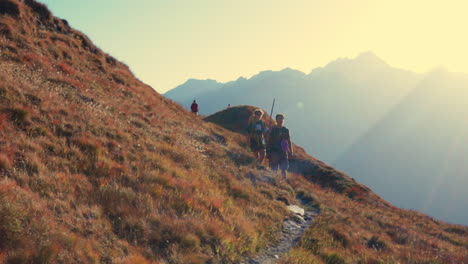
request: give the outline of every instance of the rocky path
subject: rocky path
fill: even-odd
[[[287,208],[295,214],[292,220],[285,221],[280,239],[274,244],[267,248],[256,256],[252,258],[246,258],[246,261],[242,264],[271,264],[275,263],[291,249],[299,240],[304,232],[313,222],[314,218],[318,215],[318,211],[308,210],[304,210],[303,208],[293,205],[291,205]]]

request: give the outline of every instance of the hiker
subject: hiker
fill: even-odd
[[[251,149],[259,163],[261,164],[265,158],[266,152],[265,138],[264,136],[268,129],[266,125],[262,120],[264,112],[260,109],[256,109],[254,112],[250,122],[249,123],[247,130],[249,134],[250,146]]]
[[[287,176],[287,170],[289,166],[288,156],[293,156],[293,150],[291,142],[289,130],[283,126],[284,122],[284,114],[277,114],[275,118],[276,120],[276,124],[271,130],[269,134],[267,145],[267,149],[269,161],[270,168],[275,171],[277,171],[279,166],[284,180]]]
[[[198,115],[198,105],[196,101],[197,100],[193,100],[193,103],[191,105],[191,112],[195,114],[196,115]]]

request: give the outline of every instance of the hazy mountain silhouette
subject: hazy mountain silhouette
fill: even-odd
[[[214,80],[204,80],[189,79],[185,83],[166,93],[166,96],[170,98],[177,98],[182,101],[190,101],[195,93],[196,94],[211,91],[219,88],[223,85]]]
[[[427,75],[414,91],[372,128],[366,133],[343,155],[333,164],[337,167],[358,178],[370,186],[381,195],[399,206],[410,208],[415,208],[442,219],[459,223],[468,224],[468,194],[465,189],[468,184],[468,165],[465,160],[468,155],[468,123],[465,119],[468,115],[468,75],[449,73],[443,70],[437,70]]]
[[[421,76],[410,72],[392,68],[374,54],[369,51],[353,59],[339,59],[330,63],[324,67],[315,69],[309,75],[289,68],[278,71],[263,71],[249,79],[241,78],[235,81],[218,85],[213,90],[213,81],[192,81],[182,85],[164,94],[187,108],[194,98],[199,102],[201,114],[210,114],[225,108],[228,104],[235,105],[249,104],[258,106],[270,111],[273,98],[276,98],[275,113],[282,112],[287,115],[287,126],[291,127],[296,141],[301,143],[307,150],[326,162],[332,162],[377,121],[414,88]]]
[[[215,89],[198,93],[201,88],[187,89],[187,98],[173,96],[176,90],[182,90],[185,86],[180,86],[165,95],[188,107],[193,99],[198,99],[203,114],[216,112],[227,105],[248,104],[260,106],[270,112],[273,97],[277,99],[275,112],[284,112],[287,117],[286,125],[291,129],[294,141],[304,146],[307,151],[369,185],[386,199],[400,206],[420,210],[448,221],[468,224],[467,196],[460,186],[466,186],[468,182],[463,177],[464,166],[463,159],[467,154],[465,133],[467,128],[462,118],[468,113],[464,103],[467,95],[466,75],[448,73],[443,70],[437,70],[424,75],[393,68],[371,52],[366,52],[353,59],[338,59],[307,74],[288,68],[281,71],[263,71],[249,79],[242,78],[236,81],[220,85]],[[200,80],[197,85],[205,85]]]

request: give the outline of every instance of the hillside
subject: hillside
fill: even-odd
[[[53,16],[45,6],[33,0],[0,0],[0,263],[238,263],[247,255],[253,255],[277,239],[284,220],[293,216],[286,210],[286,204],[305,202],[307,206],[320,207],[321,214],[301,242],[282,263],[329,263],[334,259],[343,261],[333,263],[375,263],[380,259],[411,263],[467,263],[467,228],[443,223],[418,213],[397,209],[348,176],[313,158],[297,147],[298,158],[292,162],[292,172],[287,183],[257,181],[265,176],[274,177],[268,170],[258,169],[248,150],[246,136],[194,116],[175,103],[163,97],[134,77],[129,68],[98,48],[82,33],[71,28],[66,21]],[[225,110],[249,113],[251,106]]]

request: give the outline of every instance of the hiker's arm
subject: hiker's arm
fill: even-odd
[[[293,155],[293,146],[291,141],[291,137],[289,132],[288,130],[287,142],[288,140],[289,150],[290,154]]]
[[[270,133],[271,135],[270,131],[271,132],[270,130],[268,133],[264,135],[266,144],[266,150],[268,153],[271,147],[271,140]]]
[[[293,154],[293,148],[292,143],[290,139],[291,138],[288,138],[289,150],[290,154]]]

